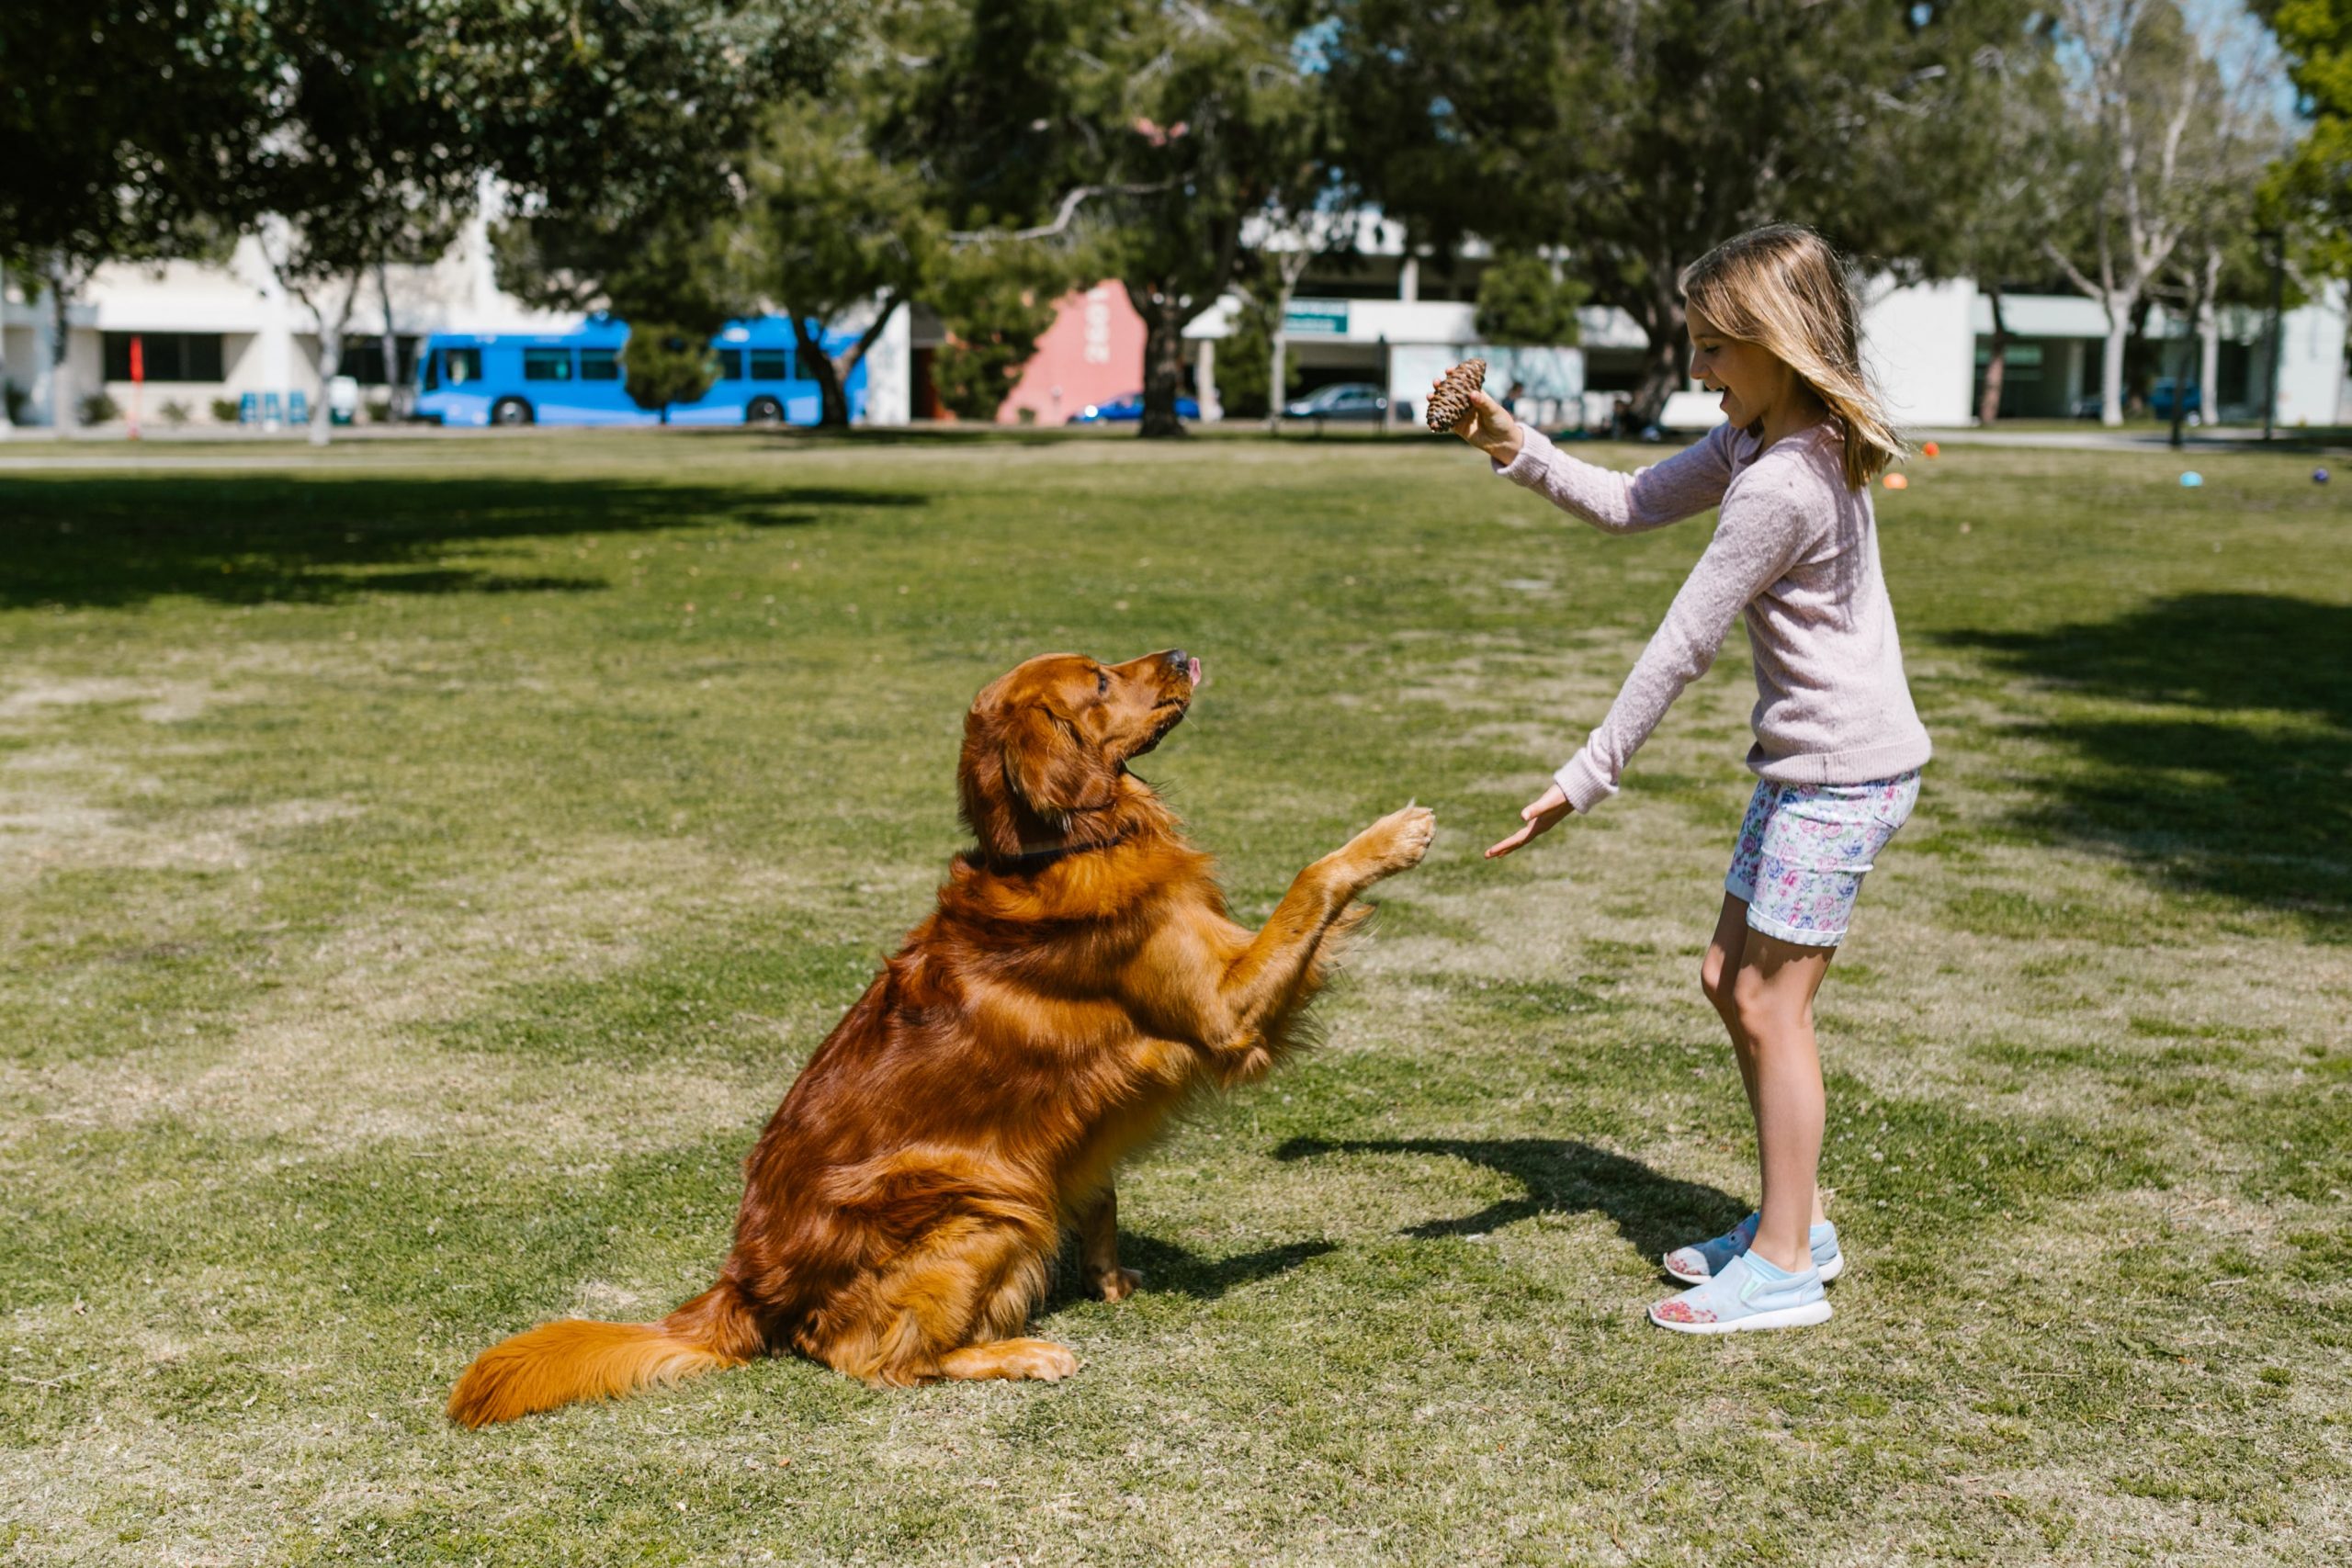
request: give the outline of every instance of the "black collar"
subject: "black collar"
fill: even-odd
[[[1125,841],[1129,834],[1123,832],[1109,840],[1068,845],[1024,852],[1008,856],[983,855],[980,860],[984,868],[998,873],[1035,873],[1062,860],[1081,854],[1114,848]]]

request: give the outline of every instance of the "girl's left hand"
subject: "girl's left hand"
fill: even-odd
[[[1573,809],[1560,785],[1555,782],[1521,813],[1523,827],[1485,852],[1485,859],[1495,859],[1513,852],[1532,839],[1549,830],[1572,813]]]

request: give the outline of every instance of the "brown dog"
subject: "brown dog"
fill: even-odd
[[[452,1392],[449,1416],[470,1427],[790,1349],[877,1385],[937,1379],[1063,1378],[1079,1364],[1067,1348],[1023,1335],[1065,1230],[1080,1233],[1085,1279],[1105,1300],[1123,1300],[1138,1281],[1117,1263],[1113,1169],[1200,1089],[1259,1077],[1285,1054],[1344,937],[1371,911],[1351,901],[1374,883],[1419,862],[1434,831],[1431,812],[1408,806],[1301,872],[1263,929],[1253,934],[1229,920],[1206,856],[1186,845],[1153,789],[1125,768],[1182,719],[1199,679],[1199,662],[1172,650],[1107,667],[1077,654],[1034,658],[984,689],[968,713],[958,775],[962,812],[978,844],[953,861],[937,906],[810,1059],[750,1155],[735,1245],[717,1284],[657,1324],[549,1323],[480,1355]]]

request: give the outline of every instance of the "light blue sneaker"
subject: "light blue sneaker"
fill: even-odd
[[[1651,1305],[1648,1318],[1658,1326],[1682,1333],[1709,1335],[1803,1326],[1826,1322],[1833,1314],[1815,1268],[1792,1275],[1750,1251],[1733,1258],[1717,1277],[1683,1293]]]
[[[1662,1262],[1666,1272],[1685,1284],[1700,1284],[1720,1274],[1732,1259],[1749,1251],[1761,1216],[1753,1213],[1724,1235],[1665,1255]],[[1814,1264],[1824,1284],[1838,1279],[1845,1268],[1834,1224],[1825,1222],[1810,1227],[1809,1239]]]

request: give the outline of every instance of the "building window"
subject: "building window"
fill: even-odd
[[[783,349],[754,349],[750,351],[750,373],[752,380],[788,380],[793,378],[791,351]]]
[[[419,339],[413,334],[402,334],[396,338],[397,377],[387,378],[381,337],[346,338],[338,373],[348,376],[363,386],[380,386],[409,383],[413,375]]]
[[[580,353],[580,377],[582,381],[613,381],[623,379],[616,349],[582,349]]]
[[[143,379],[148,382],[220,383],[223,378],[222,338],[218,333],[107,333],[101,336],[105,378],[111,381],[131,380],[130,350],[134,337],[141,341]]]
[[[523,373],[525,381],[561,382],[572,380],[573,364],[571,350],[564,348],[527,348],[523,349]]]

